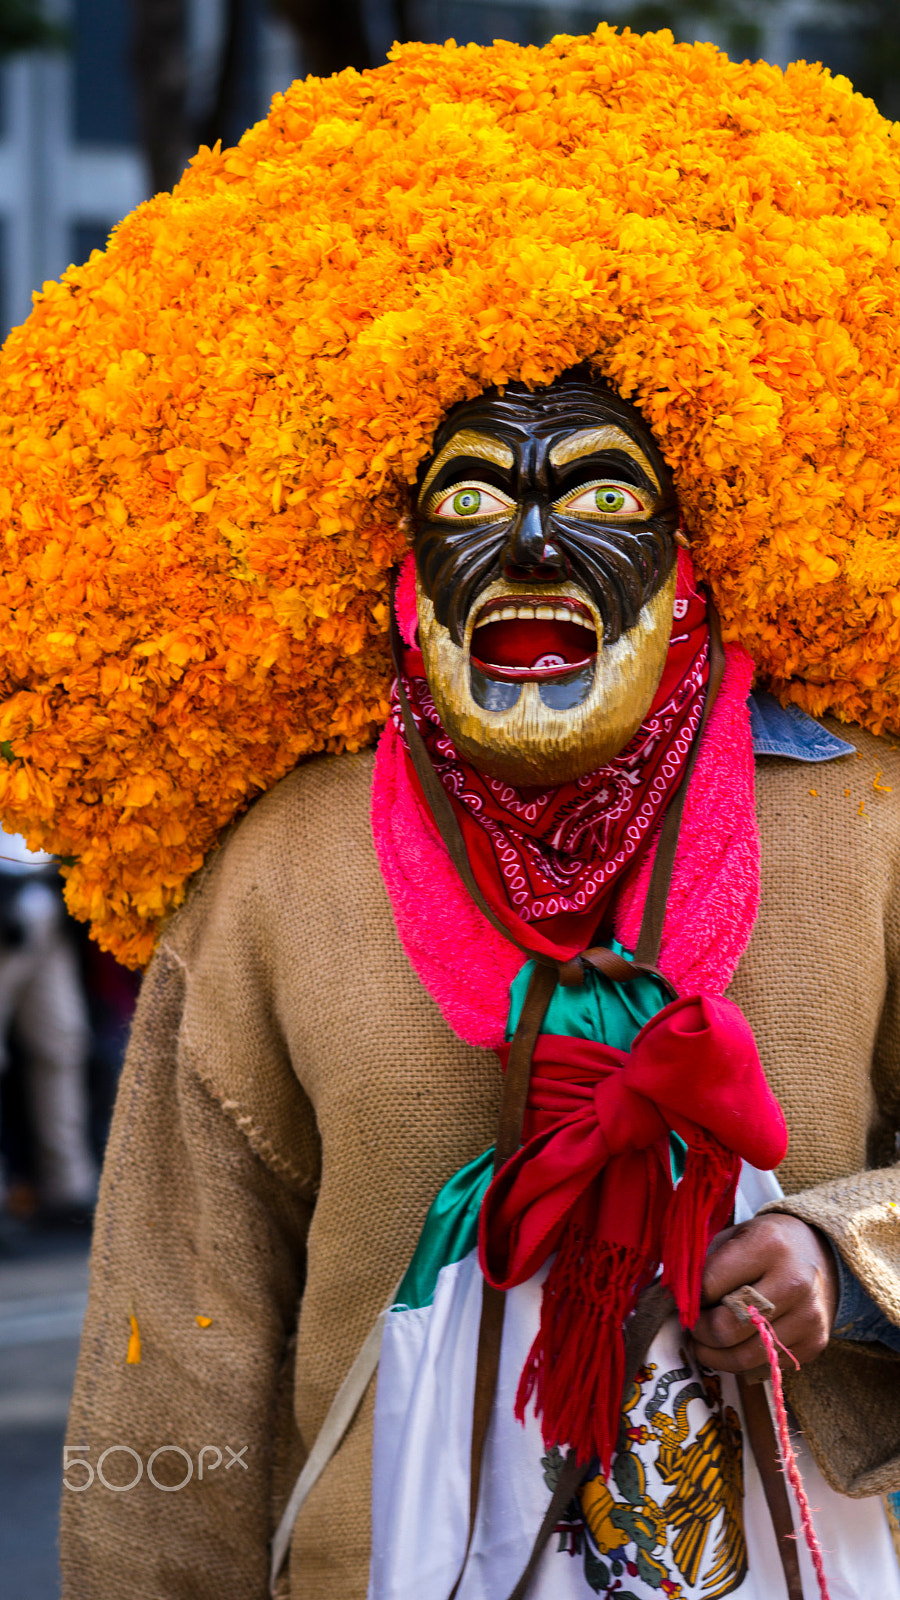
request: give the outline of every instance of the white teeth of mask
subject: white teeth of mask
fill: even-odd
[[[555,620],[583,626],[587,629],[590,625],[587,619],[573,608],[545,604],[525,605],[510,604],[479,613],[476,620],[476,627],[499,621],[526,620]]]
[[[674,568],[662,590],[643,607],[635,627],[610,644],[603,644],[603,622],[575,584],[560,584],[556,592],[511,596],[502,580],[490,585],[468,616],[461,645],[435,617],[433,603],[417,578],[419,634],[426,674],[438,715],[461,755],[490,776],[515,785],[547,785],[571,781],[604,764],[632,738],[659,682],[671,632],[675,579]],[[532,615],[544,607],[554,618]]]

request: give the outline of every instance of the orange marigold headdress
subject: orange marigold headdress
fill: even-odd
[[[771,686],[811,710],[900,727],[900,547],[900,137],[868,102],[818,68],[732,64],[710,45],[676,46],[667,32],[641,37],[602,26],[588,39],[557,38],[544,48],[402,46],[378,71],[295,84],[234,150],[201,150],[177,189],[138,208],[92,260],[46,288],[0,360],[0,689],[0,809],[8,825],[68,859],[68,903],[122,959],[146,960],[159,922],[231,817],[308,753],[363,745],[387,715],[386,584],[409,486],[444,410],[492,383],[544,383],[585,358],[642,407],[673,468],[700,570],[711,582],[730,637],[741,637]]]

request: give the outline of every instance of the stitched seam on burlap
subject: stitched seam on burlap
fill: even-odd
[[[239,1102],[229,1096],[199,1064],[194,1049],[181,1037],[181,1059],[191,1062],[191,1068],[198,1080],[237,1126],[256,1154],[269,1166],[294,1184],[304,1199],[315,1200],[320,1186],[320,1177],[294,1164],[282,1154],[271,1139]],[[183,957],[167,943],[160,942],[160,953],[166,952],[180,968],[187,983],[190,975],[188,966]]]
[[[189,974],[189,970],[186,962],[177,949],[165,939],[161,937],[156,952],[159,957],[167,956],[180,968],[186,984]]]
[[[319,1191],[320,1180],[291,1163],[282,1156],[267,1135],[254,1122],[252,1116],[242,1110],[238,1102],[225,1096],[224,1092],[198,1071],[197,1075],[204,1087],[230,1117],[259,1157],[275,1170],[287,1177],[296,1185],[303,1198],[314,1201]]]

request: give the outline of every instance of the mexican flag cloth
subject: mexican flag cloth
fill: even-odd
[[[661,1328],[616,1412],[608,1461],[598,1454],[545,1549],[528,1592],[532,1600],[589,1600],[593,1596],[638,1600],[666,1595],[671,1600],[786,1600],[785,1580],[759,1475],[747,1440],[736,1379],[699,1367],[678,1315]],[[373,1473],[373,1540],[368,1600],[447,1600],[462,1568],[468,1533],[472,1412],[485,1251],[485,1214],[497,1217],[510,1195],[492,1190],[492,1150],[457,1172],[437,1195],[385,1328],[377,1387]],[[572,1436],[547,1442],[547,1414],[538,1415],[535,1364],[547,1318],[545,1291],[565,1242],[529,1276],[508,1286],[498,1384],[486,1442],[478,1514],[458,1600],[506,1600],[524,1571]],[[831,1600],[900,1600],[900,1577],[884,1510],[880,1500],[847,1500],[828,1487],[800,1436],[794,1445],[823,1552]],[[556,990],[543,1023],[544,1036],[601,1041],[613,1051],[629,1052],[667,1005],[668,995],[649,973],[619,985],[591,970],[582,988]],[[774,1175],[742,1160],[727,1202],[739,1222],[782,1193]],[[689,1155],[685,1139],[672,1129],[665,1150],[670,1191],[678,1195]],[[512,984],[508,1035],[513,1033],[527,988],[530,962]],[[818,1600],[820,1591],[802,1536],[798,1543],[805,1598]],[[512,1230],[511,1254],[528,1262],[528,1224],[521,1220]]]

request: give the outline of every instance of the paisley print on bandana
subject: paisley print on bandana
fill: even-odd
[[[404,681],[412,711],[432,762],[455,806],[475,876],[496,914],[524,941],[540,952],[583,949],[622,878],[642,857],[669,799],[680,783],[702,713],[709,667],[708,632],[704,597],[696,593],[675,601],[675,623],[663,677],[647,717],[628,745],[610,763],[578,780],[555,788],[522,790],[482,774],[461,757],[440,723],[423,672],[420,653],[413,648],[404,653]],[[406,749],[402,720],[395,687],[391,705],[394,725]]]

